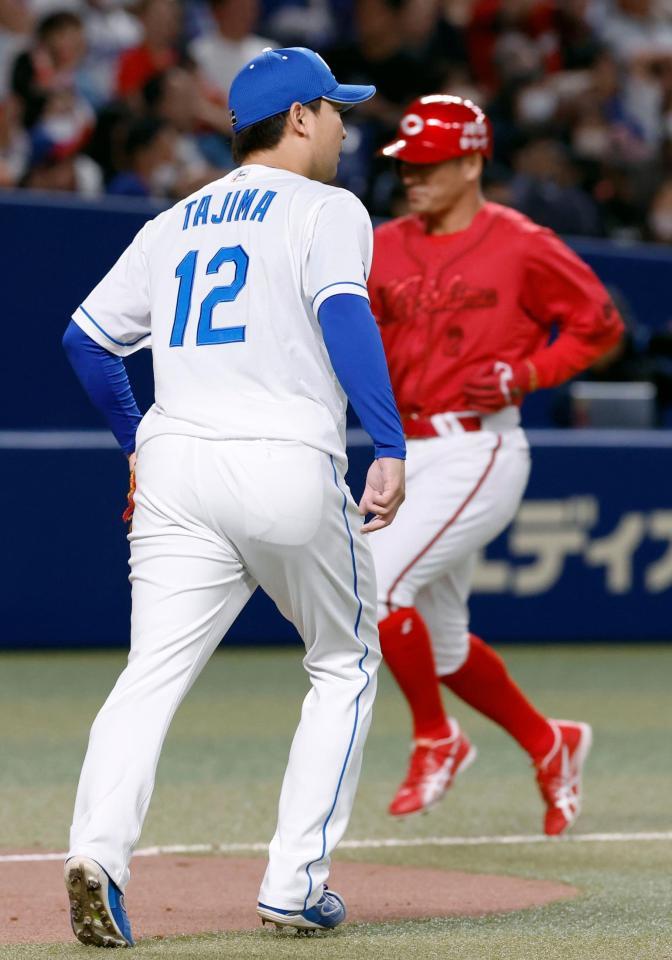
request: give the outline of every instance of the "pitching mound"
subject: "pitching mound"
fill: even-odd
[[[330,884],[346,898],[349,922],[368,922],[488,914],[539,906],[577,895],[577,889],[561,883],[495,875],[475,874],[365,863],[341,862],[333,867]],[[132,878],[127,891],[126,902],[135,935],[140,938],[251,929],[261,926],[254,909],[265,862],[259,859],[178,856],[135,859]],[[60,862],[21,862],[0,865],[0,943],[59,942],[72,938]],[[37,921],[35,904],[39,902],[39,917]]]

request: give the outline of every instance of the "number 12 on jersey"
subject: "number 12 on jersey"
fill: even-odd
[[[201,303],[196,339],[196,345],[208,345],[226,343],[241,342],[245,340],[245,326],[235,326],[213,329],[212,318],[214,307],[220,303],[225,303],[234,301],[246,283],[249,261],[249,257],[241,246],[220,248],[206,266],[206,275],[217,274],[222,266],[227,263],[233,263],[235,267],[234,277],[230,284],[214,287]],[[175,270],[175,278],[180,279],[175,314],[170,341],[170,347],[182,347],[191,309],[193,288],[198,262],[199,251],[193,250],[186,254]]]

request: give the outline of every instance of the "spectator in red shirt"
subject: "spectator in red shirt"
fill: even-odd
[[[490,90],[496,90],[500,81],[496,64],[496,50],[499,42],[504,35],[514,33],[531,39],[538,48],[547,71],[560,70],[561,62],[557,37],[554,33],[555,4],[550,0],[476,0],[471,15],[467,37],[470,63],[477,82]]]
[[[124,98],[132,97],[140,92],[142,88],[152,77],[174,65],[178,60],[178,44],[181,28],[181,15],[179,6],[176,0],[142,0],[139,10],[139,16],[144,28],[144,38],[141,44],[122,53],[119,59],[117,79],[117,93]]]

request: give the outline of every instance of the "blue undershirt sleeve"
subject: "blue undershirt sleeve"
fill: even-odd
[[[376,458],[385,457],[405,459],[406,447],[399,414],[393,394],[380,333],[367,300],[361,296],[343,293],[331,296],[320,305],[318,315],[326,347],[335,373],[363,426],[373,440]]]
[[[63,338],[63,346],[70,362],[87,395],[106,421],[125,454],[129,455],[135,451],[135,435],[142,416],[134,398],[122,358],[111,353],[91,339],[74,321],[70,321]]]

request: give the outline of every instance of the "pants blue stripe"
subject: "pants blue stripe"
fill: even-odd
[[[347,495],[340,487],[333,457],[330,457],[335,485],[342,495],[342,512],[349,541],[353,575],[353,592],[358,605],[354,626],[354,635],[364,648],[364,652],[357,666],[366,678],[365,682],[355,701],[355,715],[352,732],[345,758],[340,774],[333,802],[322,828],[322,848],[320,856],[308,864],[306,868],[309,884],[304,904],[304,910],[308,908],[308,903],[313,887],[313,880],[310,869],[314,864],[318,863],[324,858],[326,851],[326,831],[335,809],[352,750],[358,726],[360,699],[370,682],[370,676],[363,665],[369,652],[368,646],[364,641],[360,640],[359,631],[363,607],[358,590],[358,578],[353,538],[347,515]]]

